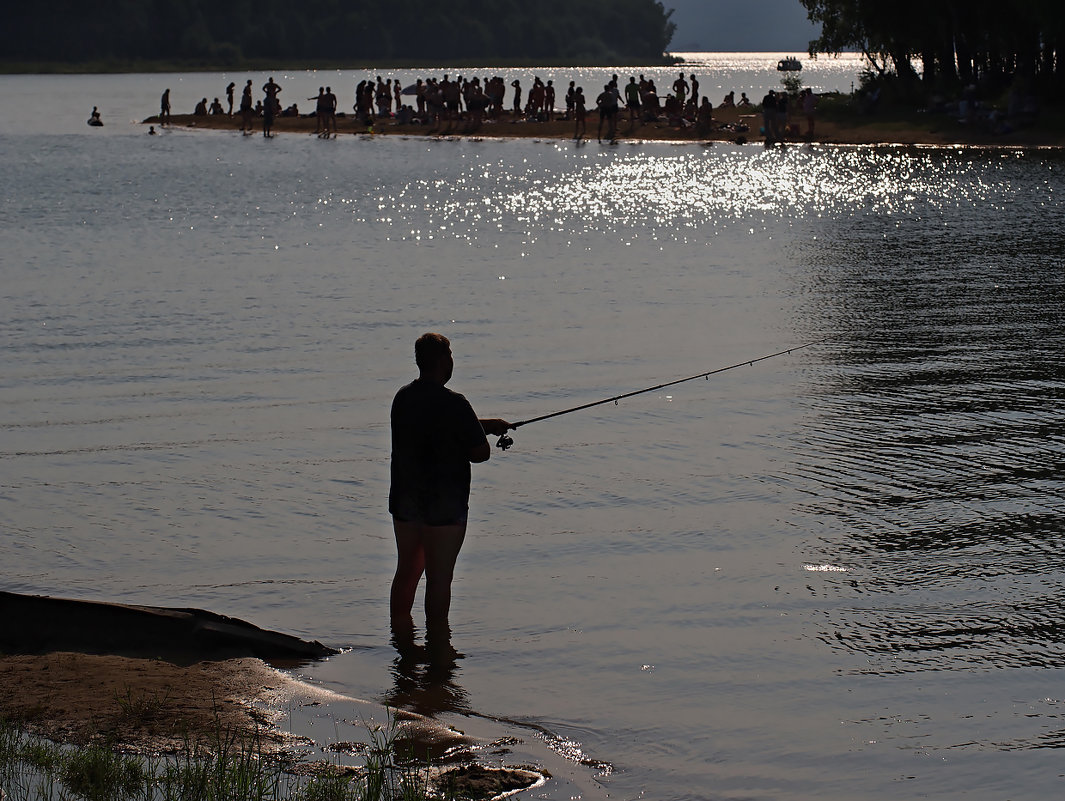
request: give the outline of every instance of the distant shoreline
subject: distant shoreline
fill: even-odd
[[[799,132],[788,137],[785,144],[904,145],[917,146],[967,146],[991,148],[1065,148],[1065,127],[1056,119],[1045,125],[1031,125],[1007,132],[995,133],[979,125],[962,123],[948,114],[919,114],[885,111],[874,115],[863,116],[836,110],[816,116],[814,136],[805,137],[806,121],[800,114],[793,118]],[[449,128],[445,125],[399,124],[393,119],[376,119],[372,131],[352,114],[337,119],[337,137],[402,136],[413,138],[453,138],[472,139],[505,138],[535,138],[573,141],[575,124],[571,121],[533,122],[513,119],[508,113],[496,120],[473,128],[460,121]],[[714,129],[706,136],[698,135],[694,126],[679,128],[660,122],[645,122],[630,129],[626,112],[622,109],[618,123],[618,141],[662,141],[680,143],[730,142],[739,144],[763,142],[760,109],[753,106],[742,108],[714,108]],[[191,130],[240,131],[240,116],[173,114],[169,127]],[[315,117],[279,117],[274,118],[274,134],[315,136]],[[597,142],[598,114],[591,110],[587,116],[585,141]],[[251,135],[262,137],[262,117],[253,119]],[[161,126],[157,115],[143,120],[144,125]]]
[[[414,59],[370,61],[354,63],[345,61],[312,62],[304,60],[248,60],[233,64],[111,60],[76,63],[56,61],[8,62],[0,61],[0,75],[80,75],[105,74],[219,73],[300,71],[319,72],[359,72],[392,70],[494,68],[518,69],[523,68],[567,67],[578,68],[667,67],[685,62],[678,57],[666,53],[660,60],[646,59],[622,59],[614,63],[576,59],[555,59],[547,63],[543,60],[493,58],[448,60]]]

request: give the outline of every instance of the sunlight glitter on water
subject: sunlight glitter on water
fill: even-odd
[[[449,178],[421,179],[378,197],[376,222],[399,228],[391,239],[416,239],[444,236],[473,244],[496,239],[500,231],[520,225],[530,245],[545,236],[609,232],[624,237],[652,234],[673,241],[768,215],[775,220],[785,209],[791,225],[805,218],[839,214],[853,208],[887,216],[913,213],[919,202],[927,213],[977,204],[1004,209],[1017,200],[1017,190],[992,170],[981,182],[968,181],[971,165],[946,153],[897,149],[882,154],[865,149],[835,149],[827,160],[822,150],[796,147],[783,152],[724,146],[679,154],[653,146],[639,152],[589,156],[558,145],[524,145],[540,157],[536,163],[461,167]],[[337,200],[357,217],[365,203],[357,197],[345,196]],[[1031,202],[1053,202],[1052,190]],[[429,214],[428,229],[412,224]],[[320,211],[329,215],[331,205],[322,202]]]

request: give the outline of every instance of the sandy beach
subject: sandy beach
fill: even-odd
[[[264,709],[276,707],[304,692],[302,686],[255,658],[197,662],[186,667],[159,660],[66,652],[56,652],[38,655],[0,655],[0,682],[13,690],[0,697],[0,716],[24,724],[28,730],[59,743],[84,744],[103,738],[128,748],[167,752],[180,748],[186,738],[207,742],[219,728],[250,737],[258,731],[279,742]]]
[[[998,134],[983,126],[965,123],[947,114],[928,114],[926,119],[915,121],[913,116],[885,114],[844,116],[837,113],[820,115],[816,118],[814,134],[806,137],[806,119],[794,118],[795,132],[788,137],[787,142],[854,145],[921,145],[938,146],[961,145],[984,147],[1065,147],[1065,133],[1051,126],[1033,125]],[[517,120],[506,114],[472,128],[466,121],[438,125],[400,124],[392,119],[376,120],[371,130],[353,115],[338,117],[336,137],[377,136],[493,138],[538,138],[548,140],[573,140],[575,127],[572,121],[541,122]],[[761,113],[754,107],[714,108],[713,129],[709,135],[699,136],[694,126],[679,128],[660,121],[630,125],[624,110],[619,117],[617,137],[619,142],[657,141],[702,144],[713,142],[763,142]],[[241,123],[239,115],[171,115],[169,126],[187,129],[240,131]],[[316,135],[317,120],[312,116],[289,117],[278,116],[273,123],[273,134],[293,134]],[[598,114],[588,112],[584,140],[597,141]],[[262,118],[255,118],[252,123],[253,135],[262,135]],[[143,120],[144,125],[160,126],[158,115]]]
[[[281,742],[269,710],[315,698],[321,693],[278,669],[337,653],[331,648],[204,610],[141,606],[0,592],[0,674],[4,687],[17,688],[0,698],[0,716],[23,723],[31,731],[57,741],[82,744],[103,736],[128,748],[171,750],[180,746],[184,738],[199,740],[213,736],[220,726],[240,737],[266,734],[272,740]]]

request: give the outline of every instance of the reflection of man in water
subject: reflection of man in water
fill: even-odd
[[[420,337],[414,347],[420,377],[397,392],[391,410],[392,448],[389,510],[392,515],[399,559],[391,589],[390,608],[393,626],[409,626],[415,594],[422,575],[426,576],[425,605],[427,631],[447,631],[454,567],[466,532],[471,475],[470,464],[487,461],[491,455],[486,433],[503,435],[511,426],[502,419],[478,419],[467,399],[445,387],[452,375],[454,364],[448,338],[431,332]]]
[[[449,712],[469,712],[467,691],[458,683],[459,661],[465,656],[454,649],[446,635],[438,637],[427,636],[425,646],[416,644],[412,622],[405,626],[393,625],[392,643],[397,653],[391,668],[393,687],[384,699],[387,705],[430,717]]]

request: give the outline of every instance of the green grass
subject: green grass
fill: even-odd
[[[188,741],[178,756],[148,757],[120,753],[107,744],[73,747],[61,746],[27,732],[24,727],[9,721],[0,721],[0,788],[4,801],[423,801],[430,798],[459,797],[453,794],[442,796],[434,791],[429,763],[397,755],[397,726],[391,717],[387,726],[368,726],[370,742],[364,753],[365,765],[360,768],[343,768],[338,764],[302,762],[291,754],[264,749],[261,739],[248,740],[220,730],[212,743],[207,746]]]

